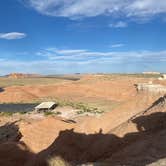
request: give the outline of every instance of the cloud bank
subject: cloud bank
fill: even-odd
[[[164,0],[87,0],[89,1],[83,0],[26,0],[28,1],[22,0],[23,1],[32,8],[42,14],[52,16],[59,16],[73,18],[92,17],[102,15],[119,16],[130,17],[134,17],[146,19],[149,19],[156,15],[161,14],[166,14],[166,1]]]
[[[39,60],[26,60],[4,59],[0,59],[1,66],[0,67],[1,74],[6,74],[12,72],[38,73],[45,74],[52,74],[75,73],[95,73],[99,72],[112,73],[110,72],[117,73],[133,72],[152,71],[157,71],[164,72],[165,67],[166,63],[166,50],[153,52],[154,51],[138,51],[116,52],[111,51],[109,52],[97,52],[88,50],[80,49],[64,49],[64,50],[56,48],[50,48],[46,49],[40,50],[34,53],[29,53],[37,56]]]
[[[25,33],[15,32],[12,32],[8,33],[0,33],[0,39],[13,40],[25,38],[27,35]]]

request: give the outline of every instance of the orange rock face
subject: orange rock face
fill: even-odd
[[[16,78],[14,79],[23,78],[36,77],[40,76],[36,74],[30,74],[16,73],[12,73],[8,75],[8,78]]]

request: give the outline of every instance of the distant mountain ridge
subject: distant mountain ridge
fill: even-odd
[[[20,78],[30,78],[37,77],[41,77],[41,75],[37,74],[31,74],[17,73],[11,73],[7,75],[5,75],[5,77],[12,78],[17,78],[15,79]]]

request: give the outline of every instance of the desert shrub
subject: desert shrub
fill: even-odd
[[[52,112],[48,111],[49,112],[44,112],[45,117],[46,116],[53,115],[56,113]]]
[[[82,114],[88,112],[86,113],[91,113],[96,114],[103,113],[103,111],[99,110],[97,110],[99,109],[95,107],[91,107],[82,103],[77,103],[79,104],[76,104],[75,108],[81,110],[76,112],[78,113],[76,114]]]
[[[60,112],[55,112],[47,111],[49,112],[44,112],[45,117],[46,116],[53,115],[60,115],[62,113]]]
[[[17,113],[21,114],[26,114],[28,112],[24,111],[22,111]]]
[[[77,111],[77,114],[83,114],[85,112],[83,111]]]
[[[60,112],[55,112],[56,115],[60,115],[62,113]]]
[[[77,111],[77,114],[82,114],[86,112],[99,114],[103,113],[105,111],[98,110],[98,108],[96,107],[88,106],[90,105],[81,102],[77,102],[65,101],[56,101],[58,106],[60,107],[69,106],[70,106],[75,109],[77,109],[80,111]]]
[[[66,161],[59,157],[56,157],[48,159],[48,166],[70,166],[70,164],[66,162]]]
[[[0,115],[3,116],[11,116],[15,113],[13,112],[0,112]]]

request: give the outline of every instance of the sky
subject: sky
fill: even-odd
[[[90,73],[136,73],[146,71],[153,71],[166,72],[166,0],[87,0],[1,0],[0,5],[0,75],[7,74],[13,72],[29,73],[50,74]]]

